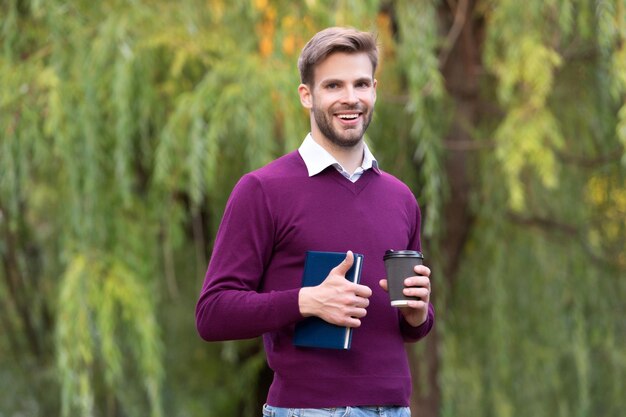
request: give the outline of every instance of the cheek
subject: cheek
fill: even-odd
[[[368,106],[373,107],[376,101],[376,94],[374,93],[366,93],[361,96],[360,97],[360,101],[367,104]]]

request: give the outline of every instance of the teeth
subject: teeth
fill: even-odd
[[[340,118],[343,119],[356,119],[358,116],[358,114],[342,114],[337,116]]]

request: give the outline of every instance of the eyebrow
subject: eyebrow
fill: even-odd
[[[320,82],[320,85],[337,84],[344,84],[346,80],[336,79],[325,79]],[[354,79],[354,83],[366,83],[371,84],[373,83],[373,79],[369,77],[362,77],[355,80]]]
[[[320,82],[320,85],[337,84],[341,84],[345,81],[339,79],[335,79],[329,78],[330,79],[325,79]]]
[[[365,82],[366,83],[371,84],[373,83],[373,79],[368,77],[364,77],[357,79],[356,82],[359,83]]]

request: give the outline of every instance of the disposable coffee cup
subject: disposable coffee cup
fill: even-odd
[[[423,253],[411,250],[401,250],[397,251],[391,250],[387,250],[383,258],[387,275],[388,289],[391,305],[397,307],[407,306],[409,300],[419,300],[419,297],[409,296],[404,295],[403,291],[405,287],[404,280],[409,277],[416,275],[414,267],[423,263]]]

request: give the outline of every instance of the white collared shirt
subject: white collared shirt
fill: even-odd
[[[298,150],[306,165],[309,177],[313,176],[320,173],[329,166],[332,166],[339,171],[342,175],[353,183],[357,181],[365,171],[372,168],[377,169],[378,165],[377,161],[364,141],[364,152],[363,161],[360,167],[359,166],[351,176],[334,157],[313,139],[311,134],[309,133],[304,140]]]

